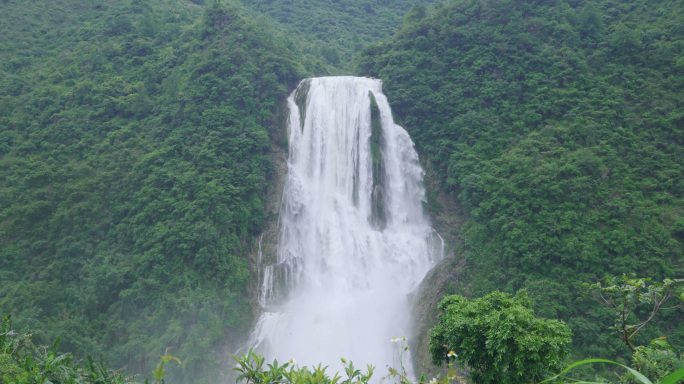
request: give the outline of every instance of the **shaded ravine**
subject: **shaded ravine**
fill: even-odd
[[[294,358],[301,365],[324,364],[338,370],[340,357],[353,360],[357,366],[371,364],[384,370],[384,366],[396,364],[391,337],[407,335],[410,331],[409,293],[416,288],[432,265],[443,257],[443,243],[431,227],[424,211],[425,193],[422,170],[411,139],[403,128],[395,124],[380,80],[349,77],[327,77],[303,80],[290,97],[288,175],[280,207],[277,261],[270,264],[259,258],[259,301],[264,310],[253,332],[250,343],[269,360],[287,361]]]

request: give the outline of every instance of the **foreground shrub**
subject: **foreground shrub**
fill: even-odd
[[[446,296],[439,305],[441,312],[438,325],[431,331],[430,351],[433,363],[440,365],[453,350],[459,362],[470,367],[470,378],[477,384],[498,384],[539,382],[545,375],[561,370],[563,359],[567,354],[572,332],[562,321],[544,319],[535,317],[532,308],[532,302],[525,291],[520,291],[514,296],[498,291],[470,302],[465,297],[457,295]]]
[[[678,356],[669,346],[664,339],[656,339],[647,347],[638,347],[633,355],[633,368],[653,382],[661,382],[667,375],[684,368],[684,359]],[[627,373],[621,377],[620,384],[635,384],[640,382],[633,374]],[[679,381],[680,384],[684,384],[684,381]]]
[[[49,348],[36,346],[31,339],[32,334],[19,332],[12,330],[10,316],[3,316],[0,325],[0,383],[15,384],[44,383],[58,383],[69,384],[73,383],[94,384],[121,384],[131,381],[122,374],[111,370],[102,362],[96,363],[91,356],[87,356],[84,368],[73,360],[73,356],[67,353],[63,354],[57,352],[59,339]]]

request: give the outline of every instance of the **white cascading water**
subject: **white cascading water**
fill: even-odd
[[[287,100],[290,108],[288,178],[283,194],[279,220],[278,264],[260,266],[261,287],[258,300],[265,309],[252,335],[251,344],[269,360],[277,359],[281,362],[295,359],[299,365],[329,365],[332,372],[341,369],[340,357],[352,360],[359,368],[371,363],[378,368],[376,376],[384,375],[386,365],[398,367],[392,337],[402,337],[410,332],[408,296],[417,286],[430,268],[443,255],[443,244],[431,227],[423,209],[425,193],[422,183],[423,173],[408,133],[394,122],[380,80],[354,77],[323,77],[304,80]],[[305,94],[304,111],[300,111],[295,98]],[[378,104],[374,110],[371,105],[371,93]]]

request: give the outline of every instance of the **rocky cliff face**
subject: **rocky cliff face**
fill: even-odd
[[[412,319],[414,323],[414,334],[409,337],[413,360],[414,372],[417,376],[425,374],[428,379],[435,377],[439,378],[445,375],[445,366],[437,367],[432,364],[429,352],[430,330],[437,324],[439,311],[438,305],[444,295],[451,293],[452,287],[459,285],[461,276],[466,272],[465,261],[457,258],[451,253],[430,271],[412,297],[413,304]]]
[[[288,178],[288,168],[287,163],[288,153],[287,144],[288,130],[288,117],[289,113],[287,103],[283,102],[280,108],[277,120],[273,122],[273,127],[270,134],[271,141],[270,152],[270,158],[273,168],[268,180],[269,184],[264,206],[266,218],[262,235],[256,240],[249,258],[250,268],[254,277],[250,285],[250,295],[252,299],[253,320],[258,319],[262,312],[258,297],[262,271],[259,270],[259,253],[260,251],[262,264],[267,265],[275,264],[277,260],[278,228],[278,220],[283,191]],[[245,343],[249,336],[245,334]]]
[[[265,206],[267,221],[261,239],[261,247],[263,264],[275,264],[277,260],[278,228],[278,220],[283,192],[288,176],[288,141],[289,111],[287,102],[283,101],[281,106],[278,120],[274,124],[274,129],[271,133],[271,146],[270,157],[273,167],[273,171],[270,176],[269,185]],[[309,89],[310,79],[305,79],[295,95],[295,100],[302,114],[304,113],[306,97]],[[257,247],[252,258],[256,268]]]
[[[445,241],[445,258],[434,267],[426,276],[412,296],[413,308],[411,315],[414,326],[413,333],[409,338],[414,371],[417,376],[425,374],[428,379],[435,377],[439,378],[445,375],[445,366],[437,367],[432,364],[429,352],[430,331],[438,322],[437,317],[439,313],[438,305],[445,294],[459,294],[468,295],[469,287],[462,285],[462,276],[467,273],[465,259],[461,256],[459,251],[461,242],[460,231],[461,225],[465,218],[462,208],[455,202],[455,198],[443,191],[437,181],[439,179],[430,163],[422,160],[422,165],[426,173],[425,180],[429,211],[432,221],[432,226]]]

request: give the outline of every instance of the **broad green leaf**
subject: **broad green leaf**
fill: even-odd
[[[684,368],[682,368],[665,377],[659,384],[674,384],[678,382],[679,380],[684,379]]]
[[[539,384],[553,380],[559,377],[573,368],[582,365],[592,363],[606,363],[618,365],[626,369],[636,377],[641,383],[646,384],[653,384],[649,379],[642,374],[635,370],[631,368],[610,360],[602,359],[586,359],[572,364],[565,369],[558,375],[543,381]]]

